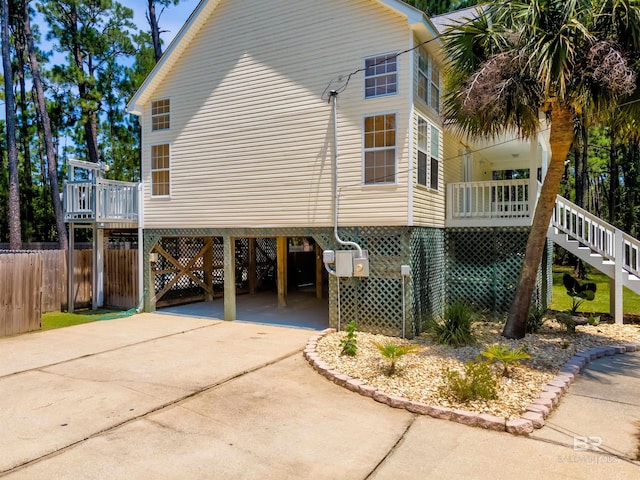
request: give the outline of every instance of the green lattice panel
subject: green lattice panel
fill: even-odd
[[[430,228],[414,228],[411,235],[412,255],[411,265],[412,269],[412,307],[415,320],[414,330],[417,334],[422,331],[425,321],[432,316],[441,316],[444,311],[446,293],[445,278],[446,265],[444,231],[440,229]]]

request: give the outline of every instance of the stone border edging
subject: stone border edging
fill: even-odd
[[[519,435],[526,435],[544,426],[545,420],[558,404],[562,395],[575,380],[577,375],[592,361],[601,357],[640,351],[640,343],[632,343],[619,345],[596,347],[575,354],[561,367],[557,375],[544,386],[538,396],[526,409],[519,419],[507,420],[501,417],[456,409],[429,405],[388,394],[347,375],[331,369],[329,365],[323,361],[317,350],[317,342],[325,336],[337,330],[329,328],[310,338],[302,353],[316,371],[338,385],[392,407],[405,409],[409,412],[453,421],[467,425]]]

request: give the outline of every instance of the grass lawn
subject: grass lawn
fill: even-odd
[[[100,320],[105,314],[114,313],[110,310],[84,310],[79,313],[51,312],[43,314],[41,320],[41,331],[71,326]]]
[[[577,311],[588,314],[593,313],[599,314],[600,313],[608,314],[610,310],[609,299],[609,277],[601,273],[594,269],[589,270],[586,281],[596,283],[597,288],[594,300],[590,301],[585,300]],[[554,310],[565,311],[571,309],[572,299],[567,293],[562,281],[562,277],[566,273],[573,275],[573,267],[553,266],[553,296],[550,309]],[[623,310],[624,314],[640,315],[640,296],[625,287],[624,286],[623,299]]]

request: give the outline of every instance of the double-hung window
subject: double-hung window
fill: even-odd
[[[397,54],[386,55],[371,57],[365,59],[365,98],[369,98],[387,95],[396,94],[398,85],[397,76]]]
[[[425,51],[421,49],[418,52],[418,67],[417,94],[424,102],[437,112],[439,112],[440,106],[440,73],[439,68],[433,58]]]
[[[161,100],[152,101],[151,112],[152,127],[152,131],[165,130],[170,128],[170,99],[163,99]]]
[[[365,117],[364,122],[364,184],[382,184],[395,183],[396,179],[396,114],[385,114]]]
[[[170,145],[168,144],[151,145],[151,196],[170,196]]]
[[[418,185],[424,186],[438,191],[439,183],[439,160],[440,132],[435,126],[431,125],[422,117],[418,117],[418,130],[417,135],[418,145],[417,152],[418,150],[417,181]]]

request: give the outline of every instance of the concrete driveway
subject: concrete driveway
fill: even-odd
[[[518,438],[505,433],[492,432],[396,410],[336,386],[314,372],[300,354],[311,332],[297,329],[143,313],[131,318],[92,323],[69,328],[0,339],[0,475],[13,479],[274,479],[570,478],[634,478],[640,474],[638,464],[615,452],[575,452],[566,438]]]

